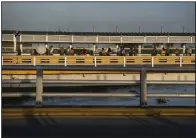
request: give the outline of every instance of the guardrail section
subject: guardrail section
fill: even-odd
[[[126,65],[152,65],[153,68],[155,64],[156,65],[179,65],[180,67],[183,65],[191,65],[195,64],[195,57],[193,56],[156,56],[152,57],[148,56],[95,56],[97,57],[91,56],[2,56],[2,64],[5,65],[35,65],[33,66],[40,65],[66,65],[64,66],[71,65],[92,65],[96,66],[101,65],[120,65],[124,67],[126,67]]]

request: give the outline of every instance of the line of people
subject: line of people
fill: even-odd
[[[163,56],[171,56],[172,54],[172,50],[168,48],[166,49],[163,47],[160,52],[160,55]],[[192,50],[187,48],[185,50],[184,56],[191,56],[192,54]],[[157,56],[158,53],[156,48],[154,47],[151,53],[151,56]],[[175,54],[176,56],[180,56],[180,52],[178,48],[175,49]]]
[[[75,51],[74,49],[69,47],[65,49],[64,47],[60,47],[58,52],[61,56],[66,55],[74,56],[75,55]],[[166,49],[163,47],[160,52],[160,55],[163,56],[171,56],[172,54],[172,50],[168,48]],[[100,57],[101,56],[111,56],[112,52],[111,48],[108,48],[107,53],[106,51],[103,47],[102,50],[98,53]],[[129,51],[128,52],[129,56],[137,56],[138,54],[138,49],[135,47],[131,47]],[[124,47],[121,47],[117,49],[117,56],[125,56],[127,55]],[[53,46],[50,46],[50,47],[46,49],[46,53],[43,55],[53,55]],[[185,50],[184,56],[191,56],[192,54],[192,50],[187,48]],[[151,56],[157,56],[158,54],[158,52],[156,48],[154,47],[151,53]],[[84,48],[81,52],[80,56],[86,56],[88,54],[86,49]],[[180,52],[179,49],[176,48],[175,50],[175,54],[176,56],[180,56]],[[32,54],[33,55],[39,55],[35,49],[33,49]],[[97,53],[96,51],[95,53]]]

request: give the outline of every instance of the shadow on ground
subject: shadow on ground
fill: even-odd
[[[168,138],[195,138],[196,134],[195,130],[196,130],[195,118],[159,118],[155,117],[141,118],[98,118],[70,118],[54,117],[56,118],[46,117],[42,118],[38,117],[26,117],[19,119],[8,119],[4,118],[2,121],[2,138],[37,138],[41,137],[54,138],[62,137],[71,138],[90,138],[94,137],[99,138],[132,138],[130,137],[138,138],[142,138],[146,137],[153,138],[157,138],[161,137]]]

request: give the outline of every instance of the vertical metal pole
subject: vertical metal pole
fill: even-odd
[[[141,33],[141,26],[139,26],[139,33]]]
[[[3,55],[2,57],[2,66],[3,64]]]
[[[33,61],[34,66],[36,66],[36,56],[34,56]]]
[[[182,56],[180,56],[180,67],[182,67]]]
[[[142,106],[147,105],[147,75],[146,70],[144,70],[142,69],[140,73],[140,106]]]
[[[72,40],[72,44],[74,42],[74,38],[72,34],[71,40],[72,38],[71,42]]]
[[[161,26],[161,33],[163,33],[163,26]]]
[[[95,68],[97,66],[96,55],[94,58]]]
[[[93,49],[94,57],[96,53],[95,54],[96,50],[96,46],[97,45],[93,44]]]
[[[154,59],[153,55],[151,59],[152,65],[153,68],[154,66]]]
[[[141,53],[141,44],[139,44],[138,49],[138,54],[140,57]]]
[[[66,55],[64,61],[65,59],[64,63],[65,61],[65,66],[67,66],[67,58]]]
[[[23,53],[23,45],[21,41],[22,41],[22,36],[20,34],[20,45],[21,53]]]
[[[45,37],[46,40],[45,47],[48,48],[48,34],[46,34],[46,39]]]
[[[118,31],[118,26],[116,24],[116,34]]]
[[[124,55],[124,61],[123,59],[124,63],[124,67],[126,67],[126,57]]]
[[[96,43],[98,43],[98,34],[96,37]]]
[[[13,38],[14,42],[13,41],[14,45],[14,54],[16,51],[16,46],[17,44],[15,34],[13,34]]]
[[[182,30],[183,28],[183,33],[185,33],[185,27],[183,25]]]
[[[37,76],[36,80],[37,78],[36,85],[36,104],[40,105],[41,103],[42,105],[42,100],[43,86],[43,70],[37,70]]]
[[[186,45],[184,43],[183,46],[183,56],[185,53]]]

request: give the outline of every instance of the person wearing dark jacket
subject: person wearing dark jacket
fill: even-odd
[[[129,56],[133,56],[133,48],[131,47],[129,51]]]
[[[65,49],[62,47],[60,47],[59,52],[61,56],[65,55]]]
[[[157,56],[157,52],[156,48],[153,48],[151,55],[152,56]]]
[[[170,49],[168,47],[166,50],[165,56],[169,56],[170,54]]]

